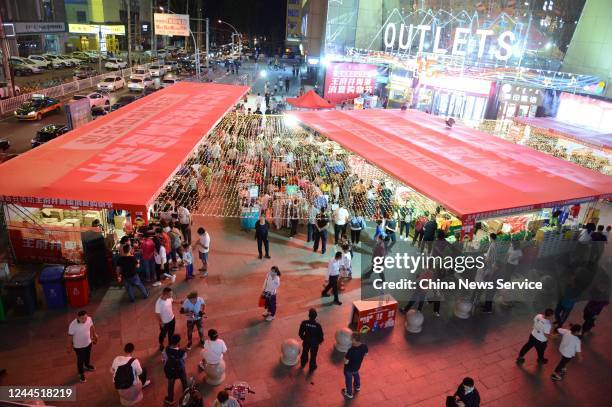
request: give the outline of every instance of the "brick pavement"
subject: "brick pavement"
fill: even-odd
[[[609,309],[605,309],[592,336],[583,342],[585,362],[570,364],[566,381],[553,383],[548,377],[559,357],[557,340],[553,340],[547,352],[550,363],[540,368],[535,362],[535,353],[528,354],[526,363],[519,368],[514,362],[517,352],[529,334],[533,311],[526,304],[507,309],[498,307],[494,315],[478,314],[467,320],[455,319],[448,304],[443,304],[441,318],[433,317],[431,308],[426,306],[424,328],[421,334],[407,334],[403,328],[403,316],[398,316],[396,328],[371,334],[365,339],[371,350],[362,367],[362,391],[349,402],[343,399],[342,355],[333,350],[335,329],[348,325],[351,301],[359,298],[359,279],[352,280],[342,298],[342,307],[329,305],[332,300],[319,298],[326,260],[306,246],[303,231],[296,239],[286,239],[286,230],[271,234],[271,260],[258,260],[252,233],[239,230],[237,219],[199,218],[212,235],[210,278],[186,282],[178,278],[174,288],[179,298],[195,288],[206,298],[209,317],[205,322],[205,329],[215,327],[228,345],[226,385],[238,379],[248,381],[256,392],[246,403],[252,406],[420,406],[442,406],[446,395],[451,394],[465,375],[474,377],[485,406],[606,406],[612,351],[612,317]],[[144,391],[144,406],[162,405],[166,387],[157,347],[157,326],[153,313],[154,303],[161,288],[153,289],[149,299],[130,304],[123,289],[96,290],[87,309],[93,315],[101,341],[93,350],[93,361],[98,371],[88,374],[87,384],[77,383],[75,359],[65,332],[74,315],[72,311],[40,311],[30,318],[14,319],[0,326],[0,364],[8,370],[1,380],[1,384],[77,385],[78,403],[49,403],[55,405],[114,406],[119,404],[108,370],[111,362],[126,342],[134,342],[142,364],[148,368],[153,384]],[[297,327],[311,305],[317,308],[327,337],[319,352],[319,368],[311,376],[297,367],[289,368],[279,363],[281,341],[297,336]],[[256,305],[265,274],[271,265],[278,265],[283,272],[278,298],[279,308],[276,321],[264,322]],[[196,346],[190,351],[187,365],[188,373],[202,379],[196,368],[200,348]],[[199,384],[208,405],[222,385],[215,387]],[[578,303],[570,319],[580,322],[583,303]],[[177,312],[177,330],[185,337],[185,321]]]

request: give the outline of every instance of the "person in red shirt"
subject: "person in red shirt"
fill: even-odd
[[[159,239],[164,247],[166,254],[166,261],[164,264],[164,273],[170,274],[169,268],[169,264],[171,247],[171,241],[166,229],[170,230],[166,225],[164,228],[158,227],[156,230],[156,234]]]
[[[144,278],[145,282],[152,282],[154,278],[155,269],[154,250],[155,250],[154,243],[149,232],[145,238],[142,242],[140,249],[141,249],[142,265],[144,272]]]
[[[412,243],[413,247],[418,241],[419,246],[422,240],[424,235],[424,231],[423,229],[425,224],[428,220],[428,213],[426,212],[425,214],[418,217],[415,222],[415,231]]]

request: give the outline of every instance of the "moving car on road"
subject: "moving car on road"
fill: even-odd
[[[136,68],[132,70],[132,74],[130,75],[130,79],[134,79],[138,78],[142,79],[146,77],[151,77],[151,75],[148,69],[144,68]]]
[[[128,85],[128,89],[131,91],[142,91],[147,88],[154,87],[154,83],[152,79],[149,77],[146,77],[142,78],[138,78],[130,79]]]
[[[104,67],[109,70],[114,70],[123,69],[127,67],[127,62],[117,58],[108,58],[106,63],[105,63]]]
[[[129,104],[133,102],[139,98],[139,96],[135,95],[123,95],[118,99],[116,103],[114,103],[111,107],[111,111],[114,111]]]
[[[149,71],[152,77],[162,77],[166,72],[165,67],[164,69],[163,65],[154,64],[149,66]]]
[[[74,95],[73,100],[78,100],[87,98],[89,101],[91,109],[96,106],[102,106],[106,105],[106,106],[110,105],[110,101],[108,96],[97,92],[94,92],[89,94],[83,95]]]
[[[59,100],[39,94],[33,94],[31,99],[21,105],[14,112],[14,116],[19,120],[38,120],[42,119],[43,115],[50,112],[59,112],[61,109],[61,105]]]
[[[45,126],[37,132],[35,137],[31,141],[32,149],[51,140],[65,133],[70,129],[64,124],[52,124]]]
[[[97,89],[99,90],[114,91],[125,87],[125,82],[123,78],[119,76],[110,76],[103,79],[103,81],[97,84]]]
[[[161,87],[164,88],[168,87],[178,82],[179,80],[179,78],[175,76],[171,75],[166,75],[161,82]]]

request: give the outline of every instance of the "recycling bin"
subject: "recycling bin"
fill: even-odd
[[[84,265],[72,265],[67,267],[64,272],[64,279],[67,297],[69,305],[74,308],[80,308],[86,306],[89,300],[89,284],[87,278],[87,267]]]
[[[64,270],[64,265],[50,265],[45,267],[44,267],[39,278],[39,281],[42,286],[48,308],[53,309],[60,309],[66,307],[66,295],[63,282]]]
[[[5,286],[5,289],[7,293],[7,302],[9,306],[13,308],[16,314],[25,315],[31,315],[36,309],[37,301],[36,286],[35,288],[36,272],[34,271],[24,271],[13,276]]]
[[[260,210],[257,206],[252,208],[243,208],[241,215],[241,225],[242,229],[247,230],[254,229],[259,218],[260,214]]]

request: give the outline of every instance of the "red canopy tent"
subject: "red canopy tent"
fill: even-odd
[[[335,104],[328,101],[319,96],[314,90],[310,90],[303,95],[299,97],[295,98],[287,98],[288,103],[295,107],[309,109],[330,109],[335,107]]]
[[[612,134],[607,134],[603,132],[575,125],[561,121],[555,118],[545,117],[534,118],[530,117],[517,117],[512,119],[517,123],[533,127],[541,130],[553,137],[557,137],[609,153],[612,153]]]
[[[538,208],[596,200],[612,196],[612,178],[529,148],[511,143],[488,134],[459,125],[449,129],[445,124],[444,119],[416,111],[368,109],[364,110],[337,110],[322,112],[294,112],[290,114],[304,124],[355,153],[417,191],[439,203],[465,222],[472,222],[477,219],[527,211]]]
[[[132,211],[146,218],[146,207],[151,204],[168,181],[183,164],[194,149],[227,112],[234,106],[247,91],[248,87],[207,83],[207,84],[181,82],[139,100],[0,165],[0,201],[31,207],[83,208],[90,209],[111,208]]]

